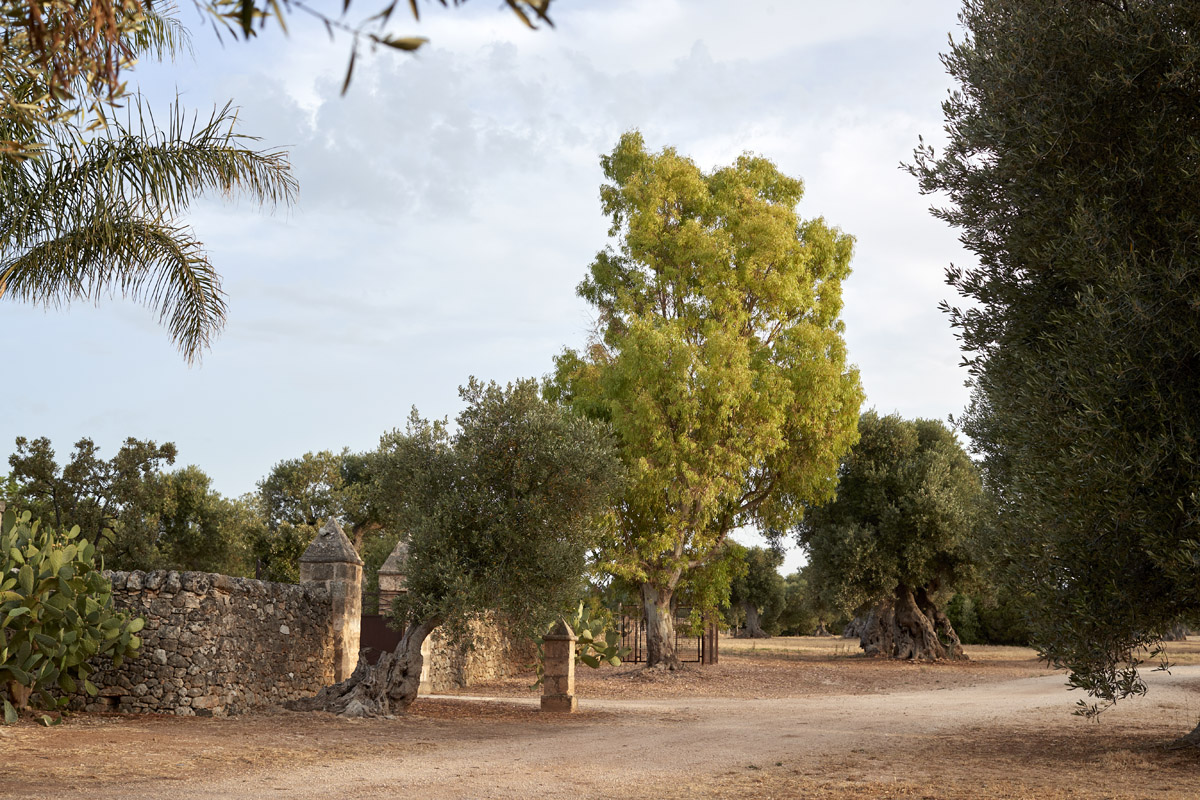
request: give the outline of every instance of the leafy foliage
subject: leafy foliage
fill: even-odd
[[[622,659],[628,656],[630,649],[619,645],[620,635],[612,625],[611,614],[594,614],[594,609],[588,603],[580,602],[574,614],[563,618],[577,637],[575,645],[575,662],[597,670],[603,665],[620,666]],[[544,680],[544,633],[534,638],[537,649],[537,660],[535,666],[536,681],[533,686],[540,686]],[[558,623],[554,622],[547,629],[546,633],[551,632]]]
[[[882,417],[870,410],[859,419],[861,439],[842,463],[837,499],[827,505],[811,509],[797,533],[798,542],[807,550],[816,579],[828,587],[841,610],[858,614],[893,596],[906,600],[916,597],[917,613],[936,614],[936,596],[975,577],[975,532],[985,506],[979,474],[953,433],[937,420],[905,420],[895,415]]]
[[[0,4],[0,26],[5,46],[0,52],[0,107],[7,124],[27,134],[81,117],[88,119],[88,131],[104,124],[107,115],[125,97],[125,86],[120,80],[121,71],[131,66],[142,48],[172,53],[182,44],[182,31],[171,18],[156,12],[151,3],[132,0],[110,3],[87,0],[3,0]],[[15,136],[10,132],[0,143],[0,159],[34,156],[45,143],[30,135]]]
[[[384,435],[374,462],[384,516],[390,526],[407,537],[406,596],[396,604],[399,618],[405,625],[433,620],[454,630],[481,611],[497,611],[519,633],[533,635],[574,603],[583,587],[586,553],[599,543],[613,496],[620,486],[621,470],[606,428],[542,401],[536,382],[527,380],[503,387],[471,381],[460,392],[468,407],[457,417],[458,430],[451,434],[445,422],[428,422],[413,411],[406,430]]]
[[[856,371],[846,367],[841,321],[841,282],[848,273],[853,240],[818,219],[800,222],[794,209],[802,194],[802,182],[783,175],[766,159],[744,154],[733,165],[706,173],[670,148],[650,154],[640,134],[631,131],[601,161],[607,183],[601,187],[602,208],[610,220],[611,245],[598,254],[578,292],[598,310],[600,335],[583,354],[568,350],[556,360],[556,375],[547,395],[614,425],[631,478],[620,509],[618,540],[609,552],[609,570],[640,585],[663,615],[682,577],[717,560],[729,531],[742,525],[784,530],[798,522],[803,503],[831,498],[837,462],[856,437],[855,422],[862,396]]]
[[[251,544],[261,536],[265,527],[251,498],[226,498],[210,488],[212,479],[195,465],[158,476],[166,488],[162,504],[151,517],[158,556],[150,565],[154,567],[220,573],[230,575],[252,575]]]
[[[782,550],[757,547],[746,548],[739,546],[746,569],[732,581],[730,596],[730,603],[734,612],[741,610],[746,614],[747,636],[776,635],[779,631],[779,619],[786,605],[786,590],[784,578],[778,571],[783,562],[784,555]]]
[[[91,439],[79,440],[67,461],[60,469],[49,439],[17,437],[15,451],[9,460],[12,470],[7,499],[61,531],[77,525],[112,569],[153,569],[167,568],[219,572],[235,575],[250,574],[250,544],[263,539],[263,526],[256,508],[245,499],[227,499],[211,489],[211,479],[195,465],[171,472],[163,470],[176,459],[176,446],[129,438],[111,459],[103,459]]]
[[[1071,682],[1105,704],[1144,691],[1133,653],[1156,642],[1172,621],[1200,607],[1200,551],[1195,532],[1200,509],[1200,329],[1200,253],[1195,236],[1200,210],[1193,174],[1200,155],[1200,7],[1193,3],[968,0],[961,17],[966,34],[943,58],[960,88],[943,104],[950,141],[944,153],[922,147],[912,168],[924,191],[945,193],[950,203],[934,213],[962,231],[962,240],[979,258],[978,267],[949,269],[948,279],[970,305],[950,311],[970,369],[975,398],[962,423],[983,457],[1011,564],[1010,584],[1036,593],[1035,642],[1048,661],[1071,669]]]
[[[5,722],[14,722],[18,711],[28,705],[31,692],[45,709],[64,705],[67,699],[54,697],[49,690],[54,687],[71,694],[81,684],[93,696],[97,690],[86,678],[93,671],[88,661],[100,656],[111,657],[115,665],[137,654],[141,641],[136,635],[145,622],[113,611],[110,585],[95,568],[95,546],[80,535],[77,526],[61,535],[32,521],[28,510],[19,516],[9,509],[0,518],[0,688],[7,688],[8,696],[3,703]]]
[[[13,498],[20,507],[30,510],[34,518],[44,520],[58,530],[79,526],[84,537],[94,544],[115,568],[150,568],[156,559],[155,536],[148,531],[148,520],[165,501],[166,487],[158,476],[164,466],[172,465],[178,452],[172,443],[161,444],[129,438],[111,459],[102,459],[93,440],[85,438],[78,441],[65,465],[59,468],[50,439],[17,437],[14,451],[9,460],[17,490]]]
[[[348,449],[337,453],[325,451],[279,462],[258,485],[258,499],[266,524],[253,545],[259,578],[294,583],[298,580],[298,560],[326,520],[333,516],[347,528],[357,550],[362,554],[365,544],[374,544],[368,549],[385,560],[395,542],[395,535],[388,535],[378,517],[375,502],[371,460],[368,455],[350,453]],[[383,541],[391,542],[385,552]],[[382,564],[380,560],[373,565],[375,570]]]

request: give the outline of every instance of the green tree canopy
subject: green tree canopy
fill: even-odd
[[[585,585],[587,552],[599,545],[623,474],[607,428],[540,399],[538,384],[530,379],[504,387],[472,381],[460,392],[467,405],[452,433],[445,422],[424,420],[414,410],[405,431],[386,434],[373,461],[387,523],[401,531],[409,549],[405,569],[407,594],[398,604],[398,620],[406,627],[394,654],[385,654],[371,671],[356,671],[357,677],[325,691],[305,707],[318,707],[350,714],[386,714],[394,704],[405,708],[415,699],[422,665],[421,642],[439,624],[460,632],[467,621],[482,612],[496,612],[519,633],[539,634],[553,617],[576,607]]]
[[[166,485],[163,501],[153,518],[158,556],[153,566],[170,569],[200,571],[245,576],[254,574],[251,554],[253,545],[264,533],[265,526],[252,497],[226,498],[211,488],[211,478],[196,466],[190,465],[158,477]]]
[[[93,441],[87,438],[79,440],[64,465],[59,467],[50,439],[17,437],[14,452],[9,459],[17,494],[9,499],[43,523],[58,530],[67,530],[78,525],[82,535],[96,546],[110,568],[152,568],[156,560],[157,550],[150,520],[162,506],[168,490],[159,476],[163,468],[174,463],[176,452],[174,444],[128,439],[111,459],[103,459]]]
[[[922,148],[913,167],[924,191],[944,193],[950,201],[934,213],[958,229],[979,265],[951,268],[947,276],[969,305],[950,316],[964,346],[975,395],[962,424],[982,456],[1014,568],[1012,581],[1036,593],[1035,643],[1053,664],[1071,669],[1071,682],[1106,703],[1144,690],[1134,654],[1139,646],[1153,646],[1171,622],[1200,608],[1200,550],[1195,533],[1200,511],[1200,245],[1196,238],[1200,209],[1195,176],[1200,157],[1200,6],[1194,3],[968,0],[961,15],[965,34],[943,58],[959,87],[943,105],[950,142],[941,154]]]
[[[778,570],[783,562],[784,555],[782,550],[759,547],[744,548],[740,547],[746,568],[732,582],[730,593],[730,604],[735,613],[739,610],[745,614],[745,636],[751,638],[766,638],[778,632],[778,619],[786,604],[785,580]]]
[[[809,510],[797,534],[798,541],[807,551],[818,581],[833,587],[841,608],[860,614],[870,613],[860,642],[867,653],[904,658],[930,659],[962,657],[961,647],[950,621],[937,605],[938,598],[971,577],[974,559],[973,536],[983,508],[980,475],[953,433],[938,421],[882,417],[870,410],[859,419],[861,438],[841,465],[836,501]]]
[[[834,589],[827,582],[822,582],[811,564],[807,564],[784,579],[784,606],[777,620],[782,632],[787,635],[815,635],[822,636],[840,633],[849,618],[834,597]]]
[[[49,439],[16,438],[16,450],[10,457],[10,485],[6,498],[13,507],[29,511],[33,518],[64,532],[77,525],[83,536],[93,543],[108,569],[174,569],[207,571],[238,575],[250,574],[250,545],[263,537],[263,524],[254,506],[244,499],[228,500],[211,488],[211,479],[195,465],[170,472],[164,469],[175,462],[176,446],[129,438],[111,459],[103,459],[91,439],[80,439],[64,465],[59,466]]]
[[[324,451],[278,462],[258,486],[258,501],[267,526],[254,546],[260,578],[290,582],[298,581],[298,559],[313,540],[326,520],[333,516],[348,530],[354,545],[362,553],[365,537],[377,538],[385,533],[378,515],[374,492],[371,456],[343,450],[338,453]]]
[[[620,511],[619,540],[610,553],[610,571],[640,584],[647,618],[649,664],[674,667],[672,599],[682,577],[718,559],[728,532],[740,526],[785,530],[799,522],[804,505],[832,497],[838,461],[857,437],[855,423],[862,398],[857,372],[846,364],[841,320],[841,281],[848,275],[853,240],[819,219],[801,221],[794,210],[802,195],[802,182],[781,174],[769,160],[748,154],[708,174],[671,148],[649,153],[639,132],[630,132],[601,161],[607,183],[601,187],[602,209],[611,221],[612,244],[598,254],[578,292],[599,311],[599,336],[583,354],[568,350],[556,360],[556,376],[547,394],[614,425],[631,478]]]

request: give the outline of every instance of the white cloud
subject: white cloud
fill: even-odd
[[[956,3],[828,2],[622,1],[555,4],[557,29],[531,32],[485,3],[442,12],[432,5],[419,26],[402,19],[395,27],[433,39],[415,58],[388,51],[360,58],[349,94],[338,96],[349,50],[345,39],[329,43],[321,31],[295,23],[291,35],[217,47],[198,29],[196,63],[145,71],[147,91],[169,98],[177,85],[187,103],[202,110],[233,96],[241,106],[242,128],[271,145],[289,145],[302,196],[296,209],[265,216],[248,204],[199,203],[190,219],[223,274],[230,297],[229,327],[198,370],[184,366],[149,312],[118,301],[51,315],[8,305],[0,324],[13,347],[12,370],[35,381],[0,422],[0,445],[18,435],[51,435],[62,451],[78,436],[92,435],[110,452],[128,435],[178,441],[182,459],[203,466],[227,494],[247,491],[277,461],[315,448],[370,447],[415,404],[430,417],[455,414],[458,387],[470,374],[503,381],[548,372],[555,352],[584,342],[592,316],[573,291],[606,235],[598,204],[599,158],[630,127],[640,127],[652,147],[673,146],[707,168],[728,162],[745,149],[761,153],[807,183],[802,215],[820,215],[858,237],[854,274],[846,286],[847,337],[873,406],[941,418],[965,404],[956,347],[935,303],[949,294],[941,272],[951,260],[964,261],[952,231],[929,217],[911,178],[896,169],[922,134],[936,139],[946,79],[937,61]]]

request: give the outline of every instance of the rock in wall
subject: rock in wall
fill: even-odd
[[[434,693],[479,684],[525,671],[536,660],[536,649],[531,642],[522,642],[511,637],[504,626],[495,623],[491,614],[468,623],[469,641],[457,641],[441,628],[435,630],[431,636],[430,682]]]
[[[330,591],[322,586],[281,584],[200,572],[105,572],[113,587],[114,606],[146,619],[140,655],[116,668],[107,660],[99,661],[90,680],[101,690],[96,698],[78,695],[71,702],[76,708],[199,715],[225,715],[256,706],[278,705],[286,700],[309,696],[333,681],[335,648]]]

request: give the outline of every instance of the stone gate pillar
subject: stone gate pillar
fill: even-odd
[[[404,569],[408,553],[408,546],[402,539],[397,544],[392,552],[378,571],[379,587],[379,614],[385,616],[390,614],[394,600],[407,592]]]
[[[544,668],[543,679],[543,693],[540,706],[542,711],[573,713],[577,708],[577,700],[575,694],[575,645],[577,637],[565,620],[560,620],[555,627],[543,637]]]
[[[404,571],[408,555],[408,545],[401,539],[378,571],[379,587],[379,614],[385,617],[389,617],[395,599],[407,593],[406,582]],[[421,650],[423,661],[418,696],[430,695],[433,691],[432,680],[433,641],[437,631],[424,639]]]
[[[357,663],[360,646],[362,603],[362,561],[337,521],[331,517],[300,558],[300,584],[319,584],[329,589],[331,595],[334,642],[334,682],[339,682],[349,677]]]

